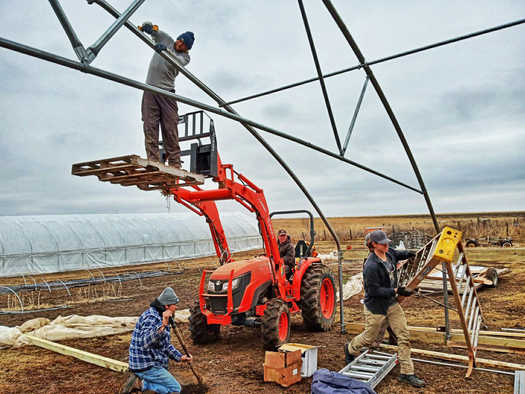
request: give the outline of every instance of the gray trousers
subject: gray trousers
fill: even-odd
[[[162,137],[167,158],[168,165],[180,165],[180,148],[178,138],[178,131],[177,127],[178,121],[178,107],[175,99],[146,91],[144,91],[142,101],[142,117],[145,140],[145,148],[148,159],[154,161],[161,162],[159,150],[159,124],[161,125]]]

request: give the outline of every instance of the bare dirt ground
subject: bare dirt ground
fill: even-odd
[[[73,393],[117,393],[125,379],[124,375],[37,347],[28,346],[16,349],[0,350],[0,393]],[[212,345],[200,346],[192,345],[187,324],[180,324],[184,338],[195,360],[194,365],[203,376],[209,387],[209,393],[310,393],[311,378],[306,378],[287,389],[273,383],[263,383],[263,369],[264,355],[258,331],[243,327],[222,327],[220,340]],[[0,315],[0,325],[14,326],[34,317],[46,317],[52,319],[60,315],[78,314],[82,315],[137,316],[145,310],[150,302],[167,286],[172,286],[181,299],[179,309],[188,308],[196,298],[201,269],[215,267],[214,257],[184,262],[184,273],[123,283],[122,299],[110,299],[73,304],[70,309],[17,315]],[[489,329],[494,330],[504,327],[523,327],[525,323],[524,283],[525,279],[525,248],[474,248],[467,251],[470,264],[510,268],[512,273],[502,277],[497,288],[479,291]],[[418,390],[397,382],[398,366],[375,388],[378,393],[454,392],[463,393],[508,393],[513,391],[513,376],[475,371],[470,379],[464,379],[464,369],[426,364],[415,362],[416,372],[428,382],[426,388]],[[319,346],[318,367],[338,371],[344,367],[343,344],[353,336],[340,334],[339,320],[330,332],[316,333],[305,331],[299,314],[294,316],[290,341]],[[62,342],[70,346],[126,362],[131,333],[120,335]],[[403,304],[409,325],[435,327],[444,324],[443,309],[425,298],[412,297]],[[352,242],[353,248],[345,251],[343,273],[345,279],[358,271],[366,251],[359,246],[361,241]],[[363,322],[361,295],[356,295],[344,303],[344,322]],[[478,351],[479,357],[525,364],[525,355]],[[172,363],[170,371],[184,383],[195,383],[188,366]],[[413,341],[413,348],[435,350],[449,353],[466,354],[465,350]],[[317,248],[322,254],[333,250],[333,243],[321,242]],[[163,269],[166,265],[149,265],[129,269]],[[236,259],[247,258],[257,253],[253,251],[239,254]],[[12,283],[11,279],[0,281],[0,285]],[[332,272],[337,273],[337,266],[331,262]],[[0,308],[5,308],[5,301],[1,300]],[[54,300],[59,305],[63,300]],[[173,337],[175,346],[180,348]]]

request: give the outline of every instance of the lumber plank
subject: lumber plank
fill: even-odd
[[[521,350],[512,348],[493,347],[481,345],[478,344],[476,348],[478,351],[481,350],[493,352],[506,353],[511,353],[516,354],[525,355],[525,350]],[[448,348],[449,347],[466,349],[466,345],[458,343],[450,343],[451,342],[447,343]]]
[[[463,361],[468,362],[470,357],[466,356],[439,352],[420,349],[411,348],[411,353],[415,354],[419,354],[431,357],[438,358],[446,360]],[[476,357],[476,362],[477,366],[486,366],[500,368],[504,368],[514,370],[525,370],[525,365],[523,364],[511,363],[498,360],[493,360],[482,358]],[[378,345],[385,349],[397,351],[397,346],[382,344]]]
[[[519,335],[503,335],[507,333],[490,331],[479,331],[478,345],[491,346],[496,346],[505,348],[520,349],[525,349],[525,335],[518,333],[513,333]],[[443,332],[437,330],[431,327],[422,327],[408,326],[411,339],[417,339],[429,343],[443,343]],[[450,332],[451,336],[449,342],[451,345],[458,344],[465,344],[465,340],[463,332],[461,329],[452,329]],[[349,323],[345,326],[347,333],[356,334],[362,332],[364,329],[364,323]],[[497,336],[491,334],[493,333],[500,334]],[[516,337],[521,338],[523,339],[517,339]]]
[[[137,168],[137,164],[125,163],[127,164],[116,165],[109,167],[104,167],[84,169],[78,169],[74,171],[73,175],[81,176],[96,175],[100,173],[125,173],[124,170],[128,170],[132,169]]]
[[[72,165],[72,174],[76,176],[78,171],[96,170],[102,168],[109,168],[115,166],[127,164],[131,162],[131,157],[139,157],[136,155],[125,155],[127,156],[122,156],[111,158],[97,160],[88,162],[76,163]]]
[[[32,336],[28,334],[24,334],[31,344],[68,356],[71,356],[86,362],[119,372],[128,372],[128,364],[123,362],[88,352],[50,341]]]

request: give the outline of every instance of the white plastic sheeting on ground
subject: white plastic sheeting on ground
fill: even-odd
[[[363,291],[363,275],[361,271],[360,273],[353,275],[343,286],[343,300],[346,301],[351,297]],[[339,292],[337,292],[336,298],[339,299]]]
[[[11,276],[60,272],[75,270],[110,267],[215,255],[215,250],[208,226],[204,219],[192,213],[160,213],[158,214],[112,214],[78,215],[14,216],[0,216],[0,276]],[[233,252],[261,248],[262,244],[255,217],[239,213],[225,213],[221,217],[230,248]]]
[[[139,317],[111,317],[99,315],[84,316],[74,315],[64,317],[60,316],[52,321],[45,318],[40,318],[32,319],[26,322],[22,326],[12,327],[0,326],[0,348],[15,347],[23,346],[30,343],[23,335],[26,334],[43,339],[51,341],[57,341],[81,338],[88,338],[119,334],[129,332],[133,330]],[[189,308],[184,310],[176,311],[174,319],[176,323],[188,322],[190,314]]]

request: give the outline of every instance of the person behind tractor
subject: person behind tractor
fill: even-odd
[[[174,315],[179,299],[171,287],[167,287],[162,292],[150,305],[150,306],[139,318],[134,329],[129,349],[129,369],[132,373],[121,392],[125,393],[138,392],[149,390],[161,393],[181,392],[181,385],[167,370],[169,358],[178,362],[188,362],[192,360],[192,356],[183,355],[170,343],[170,331],[169,320]],[[140,378],[139,387],[132,388],[137,377]]]
[[[409,335],[406,318],[403,310],[397,300],[397,295],[404,296],[411,296],[413,292],[403,287],[397,287],[397,261],[414,257],[415,253],[408,251],[398,251],[389,247],[390,241],[382,230],[377,230],[370,233],[369,242],[373,253],[370,253],[364,265],[363,274],[365,293],[364,307],[365,323],[365,330],[344,346],[346,364],[350,363],[359,354],[362,347],[368,347],[373,344],[382,328],[386,326],[385,321],[395,333],[398,343],[398,357],[401,369],[401,373],[398,379],[415,387],[424,387],[425,381],[417,377],[414,373],[414,369],[410,354],[410,348]]]
[[[289,279],[293,273],[295,265],[295,249],[291,242],[290,237],[284,229],[280,229],[278,232],[278,242],[280,257],[283,259],[286,278]]]
[[[168,165],[181,169],[180,150],[177,125],[178,121],[178,107],[175,99],[161,94],[144,91],[142,101],[142,116],[145,139],[145,147],[148,160],[161,162],[159,147],[159,123],[162,130],[162,137]],[[190,62],[189,51],[192,47],[195,39],[193,32],[188,31],[179,35],[176,40],[164,32],[160,30],[150,22],[145,22],[138,28],[143,32],[149,34],[155,43],[155,50],[159,53],[154,53],[150,62],[146,82],[147,84],[175,93],[175,78],[178,73],[178,69],[159,54],[165,51],[177,60],[180,65],[185,66]]]

